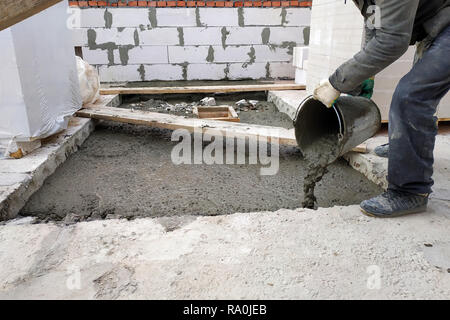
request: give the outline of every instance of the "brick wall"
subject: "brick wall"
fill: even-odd
[[[312,1],[273,1],[251,0],[242,1],[236,0],[214,1],[215,0],[193,1],[188,0],[178,1],[167,1],[163,0],[151,1],[115,0],[99,1],[73,1],[69,0],[69,4],[72,6],[85,7],[300,7],[309,7],[312,5]]]
[[[292,62],[293,47],[307,45],[309,37],[310,7],[271,7],[267,8],[245,7],[185,7],[165,8],[155,7],[141,8],[125,7],[87,8],[71,7],[79,16],[74,33],[74,45],[82,47],[83,58],[88,62],[98,67],[102,82],[170,80],[273,79],[293,79],[295,72]],[[149,1],[143,1],[148,5]]]

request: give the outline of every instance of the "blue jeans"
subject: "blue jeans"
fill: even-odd
[[[424,53],[422,57],[399,82],[392,99],[389,116],[389,155],[388,176],[389,188],[416,194],[427,194],[431,193],[434,156],[433,153],[437,131],[437,119],[436,115],[437,107],[442,97],[449,91],[450,85],[450,25],[436,37],[431,45]]]

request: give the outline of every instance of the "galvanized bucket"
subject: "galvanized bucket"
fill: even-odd
[[[380,129],[381,123],[381,117],[380,112],[376,104],[371,100],[363,97],[344,95],[338,98],[333,107],[328,108],[319,101],[310,96],[303,100],[297,110],[294,120],[295,135],[297,143],[302,153],[319,138],[325,135],[331,135],[335,137],[336,143],[339,147],[339,154],[336,158],[344,154],[373,136]]]

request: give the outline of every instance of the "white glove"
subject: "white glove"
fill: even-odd
[[[319,84],[314,90],[313,95],[314,99],[318,100],[323,103],[323,104],[329,108],[333,105],[336,100],[340,95],[340,92],[335,89],[331,84],[328,79],[322,79]]]

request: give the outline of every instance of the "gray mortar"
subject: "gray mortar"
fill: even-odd
[[[287,49],[287,54],[292,55],[293,55],[293,48],[297,46],[297,43],[292,41],[285,41],[278,47],[282,48]]]
[[[195,13],[196,17],[196,26],[198,27],[202,27],[205,25],[201,23],[201,20],[199,7],[196,7]]]
[[[177,29],[178,33],[179,43],[180,46],[184,46],[184,29],[182,27],[178,27]]]
[[[96,36],[97,38],[96,31],[93,29],[89,29],[87,32],[88,42],[88,46],[90,50],[96,50],[98,49],[107,51],[108,59],[108,64],[110,65],[114,65],[114,50],[118,49],[118,47],[114,42],[110,42],[99,44],[96,43]]]
[[[156,28],[157,26],[157,22],[156,9],[154,8],[149,8],[149,11],[148,16],[151,28]]]
[[[206,61],[210,63],[212,63],[214,60],[214,48],[210,45],[208,50],[208,54],[206,58]]]
[[[225,79],[228,79],[229,78],[230,66],[231,65],[227,64],[226,65],[224,69]]]
[[[310,27],[308,26],[309,27],[305,27],[303,30],[304,45],[309,45],[310,37]]]
[[[244,27],[245,26],[244,11],[242,7],[239,7],[238,10],[238,24],[240,27]]]
[[[269,79],[271,77],[270,72],[270,62],[267,62],[265,67],[266,71],[266,78]]]
[[[221,41],[222,39],[222,46],[224,50],[226,47],[226,40],[228,36],[230,33],[231,32],[227,31],[226,27],[222,27],[221,32],[222,36]]]
[[[284,25],[289,22],[286,18],[287,14],[287,12],[285,8],[282,8],[282,10],[280,14],[281,18],[281,25]]]
[[[145,68],[143,64],[141,64],[137,71],[139,72],[141,80],[144,81],[145,81]]]
[[[239,212],[272,211],[281,208],[299,208],[302,200],[301,193],[306,166],[296,148],[283,146],[280,150],[280,172],[273,176],[260,176],[260,165],[174,165],[171,160],[171,150],[178,142],[170,142],[171,132],[138,126],[104,122],[98,125],[97,129],[83,145],[80,150],[59,167],[53,175],[46,180],[43,187],[33,195],[22,211],[21,215],[38,217],[40,221],[58,220],[69,224],[79,221],[115,218],[158,217],[211,215],[228,214]],[[330,174],[325,177],[316,194],[320,205],[325,207],[354,204],[378,194],[381,190],[347,165],[344,161],[338,161],[329,167]]]
[[[96,39],[97,35],[95,29],[90,29],[87,31],[88,41],[88,46],[90,50],[96,50],[98,49],[107,51],[108,59],[108,65],[115,65],[114,56],[114,50],[119,50],[119,54],[120,60],[122,65],[127,65],[129,60],[128,54],[129,50],[136,46],[132,45],[118,45],[113,42],[110,42],[99,44],[96,43]],[[139,42],[139,39],[137,35],[137,31],[135,31],[135,41]]]
[[[252,65],[256,60],[256,54],[254,47],[252,46],[247,54],[249,57],[249,61],[244,63],[242,66],[243,68],[247,68],[248,65]]]
[[[104,13],[105,27],[105,28],[110,29],[112,25],[113,21],[113,17],[112,13],[107,10],[109,9],[106,9]]]
[[[120,46],[118,47],[119,51],[119,54],[122,66],[123,65],[127,65],[129,60],[129,56],[128,54],[129,50],[133,48],[135,46],[131,45],[123,45],[125,46]]]
[[[135,46],[139,46],[140,44],[139,34],[137,28],[134,32],[134,40]]]
[[[182,76],[184,81],[188,80],[187,79],[187,70],[189,63],[187,62],[183,62],[185,63],[177,64],[180,65],[182,68]]]
[[[261,34],[262,44],[268,44],[270,39],[270,29],[271,28],[267,27],[263,29]]]

